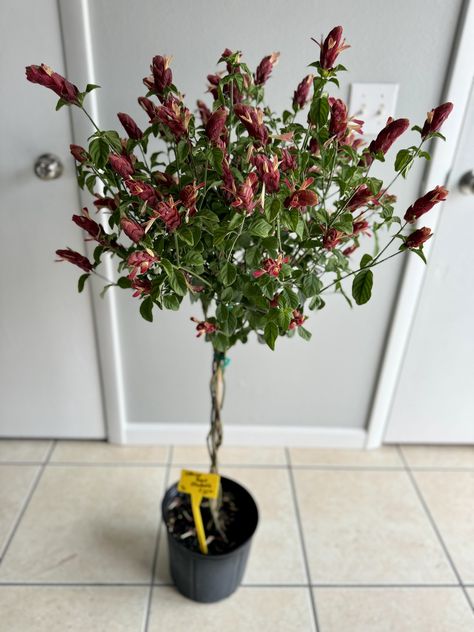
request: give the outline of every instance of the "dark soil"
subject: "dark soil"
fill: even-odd
[[[231,552],[241,543],[237,519],[239,511],[233,493],[224,491],[222,498],[222,504],[220,512],[220,521],[226,540],[222,536],[216,529],[212,517],[207,499],[203,499],[201,503],[201,512],[208,548],[208,555],[218,555]],[[169,533],[189,549],[195,552],[200,552],[191,508],[190,495],[178,493],[170,502],[166,511],[166,523]]]

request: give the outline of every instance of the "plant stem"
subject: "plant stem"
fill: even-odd
[[[177,262],[178,267],[180,267],[180,253],[178,239],[176,233],[174,235],[175,248],[176,252]]]
[[[180,269],[188,273],[201,281],[206,285],[211,288],[213,286],[201,276],[188,268],[180,265],[179,268]]]
[[[362,270],[371,268],[376,266],[406,251],[398,251],[381,260],[369,264],[363,268],[360,268],[347,274],[342,276],[335,281],[329,284],[322,289],[320,293],[321,293],[345,279],[356,274]]]
[[[90,115],[84,107],[85,106],[80,106],[82,110],[89,120],[95,129],[99,132],[101,131],[96,124]]]
[[[218,451],[222,443],[223,435],[221,412],[224,400],[225,390],[224,374],[225,356],[225,352],[220,352],[213,348],[212,372],[210,384],[211,402],[211,412],[210,429],[207,438],[207,445],[210,458],[210,473],[218,473],[219,466],[218,459]],[[216,529],[223,538],[227,540],[224,532],[219,513],[222,503],[222,489],[220,485],[218,499],[210,499],[210,508],[214,524]]]
[[[231,247],[229,254],[227,258],[227,262],[229,262],[232,256],[234,248],[238,240],[242,233],[246,217],[244,213],[243,219],[241,224],[237,235]]]

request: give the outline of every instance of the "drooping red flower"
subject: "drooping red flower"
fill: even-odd
[[[281,171],[286,173],[286,172],[294,170],[297,168],[297,160],[295,154],[288,149],[282,149],[282,153],[280,167]]]
[[[293,312],[292,318],[289,325],[288,330],[292,330],[303,325],[307,317],[303,316],[303,315],[299,310],[295,309]]]
[[[269,275],[274,277],[278,277],[281,271],[282,265],[289,262],[289,257],[285,257],[280,253],[277,257],[277,259],[267,258],[262,261],[262,268],[259,269],[253,272],[254,278],[258,278],[265,274],[269,274]]]
[[[208,107],[202,100],[198,100],[197,103],[199,114],[201,118],[202,123],[205,127],[212,113],[210,109]]]
[[[453,108],[453,104],[451,102],[447,102],[442,104],[428,112],[423,128],[421,132],[421,137],[424,139],[430,134],[437,132],[441,127],[444,122],[450,114]]]
[[[448,193],[447,189],[442,186],[436,186],[436,187],[414,202],[407,210],[404,216],[405,220],[410,223],[414,222],[423,215],[432,209],[434,205],[445,200],[447,197]]]
[[[369,144],[368,153],[364,154],[363,159],[367,166],[371,164],[375,155],[380,152],[384,154],[389,150],[392,145],[398,138],[402,134],[406,131],[409,126],[409,120],[403,118],[394,120],[390,117],[388,118],[386,126],[382,129],[374,140]]]
[[[190,320],[197,323],[196,330],[197,332],[196,337],[200,337],[204,334],[211,334],[217,331],[217,327],[215,323],[210,322],[206,320],[202,321],[194,317],[191,317]]]
[[[228,114],[226,108],[220,107],[210,115],[207,122],[205,126],[205,131],[206,135],[212,143],[217,144],[225,130],[225,126]]]
[[[88,158],[88,155],[85,149],[81,146],[74,144],[70,144],[70,152],[71,154],[77,162],[82,163],[86,162]]]
[[[156,109],[156,117],[152,122],[159,122],[169,129],[177,140],[187,135],[191,114],[187,108],[179,101],[173,97],[169,97],[163,104]]]
[[[305,106],[309,99],[309,95],[314,76],[311,74],[309,74],[300,82],[294,92],[293,99],[293,105],[294,109],[299,110]]]
[[[351,245],[353,246],[349,246],[342,250],[342,254],[346,256],[350,256],[352,254],[357,250],[359,246],[356,244]]]
[[[218,98],[218,91],[217,87],[219,84],[221,77],[219,74],[210,74],[206,76],[209,83],[208,90],[208,92],[212,94],[214,100]]]
[[[163,100],[167,89],[172,83],[172,72],[169,66],[171,59],[171,57],[157,55],[153,59],[150,68],[152,74],[149,76],[144,78],[143,82],[149,90],[155,93],[162,102]]]
[[[151,281],[146,278],[135,278],[131,283],[132,287],[135,291],[132,296],[135,297],[140,297],[144,295],[148,295],[151,293],[152,287]]]
[[[129,157],[121,154],[110,154],[108,160],[109,164],[115,172],[123,178],[127,178],[134,174],[134,170],[133,166]]]
[[[267,194],[268,193],[274,193],[278,191],[280,186],[280,173],[278,167],[278,158],[275,154],[270,158],[262,154],[256,154],[253,158],[252,162],[256,168],[258,176],[261,182],[265,184]]]
[[[265,145],[268,141],[268,131],[263,121],[263,111],[259,108],[254,108],[250,106],[242,104],[237,104],[234,108],[234,112],[246,129],[249,135]]]
[[[42,64],[40,66],[36,65],[26,66],[26,77],[28,81],[39,84],[50,89],[54,92],[61,98],[71,104],[78,105],[79,90],[76,86],[60,75],[52,70],[49,66]]]
[[[121,227],[124,232],[133,242],[137,243],[145,236],[145,231],[143,227],[139,224],[133,220],[123,217],[120,222]]]
[[[134,280],[138,275],[142,275],[147,273],[154,263],[159,261],[159,257],[147,251],[135,251],[128,256],[127,263],[128,267],[132,269],[128,276],[129,279]]]
[[[308,150],[312,155],[316,156],[320,154],[320,147],[317,139],[315,138],[311,138],[308,145]]]
[[[329,98],[330,110],[330,116],[329,133],[331,137],[335,137],[339,140],[343,139],[347,132],[348,118],[347,108],[344,102],[340,99]]]
[[[175,200],[170,195],[167,201],[159,202],[153,213],[152,219],[147,224],[147,231],[155,219],[160,218],[164,223],[169,232],[172,232],[178,228],[181,224],[181,218],[179,214]]]
[[[231,195],[235,196],[237,190],[236,189],[235,180],[230,167],[227,154],[226,156],[225,154],[222,162],[223,176],[224,190]]]
[[[167,88],[172,84],[172,72],[170,68],[171,57],[158,55],[153,58],[151,68],[154,81],[154,90],[158,96],[162,96]]]
[[[368,231],[369,225],[368,221],[359,216],[353,223],[353,231],[352,235],[355,236],[361,233],[366,234],[364,235],[370,236],[370,232]]]
[[[324,232],[323,237],[323,248],[330,250],[336,247],[339,243],[344,234],[336,229],[334,228],[329,228]]]
[[[264,85],[269,78],[273,69],[273,67],[277,64],[280,54],[279,52],[273,52],[272,54],[264,57],[261,61],[257,67],[254,77],[254,81],[255,85]]]
[[[93,203],[95,207],[99,209],[102,208],[106,208],[112,211],[116,210],[118,208],[118,204],[114,198],[96,196],[97,198]]]
[[[411,249],[418,248],[429,239],[432,237],[431,229],[427,227],[424,227],[416,230],[408,236],[405,242],[406,247]]]
[[[149,117],[150,122],[156,118],[158,106],[155,105],[149,98],[145,97],[139,97],[138,102],[139,104]]]
[[[256,173],[252,172],[247,177],[243,183],[239,185],[237,192],[234,194],[236,199],[231,204],[232,207],[242,209],[249,215],[253,213],[259,201],[254,199],[258,184],[258,178]]]
[[[287,208],[303,208],[316,205],[318,201],[318,197],[316,193],[307,188],[313,183],[313,178],[307,178],[298,189],[294,190],[284,201],[284,206]]]
[[[149,184],[144,182],[135,180],[132,178],[128,178],[125,180],[125,184],[129,191],[131,195],[137,196],[142,200],[147,202],[152,207],[157,201],[157,193],[153,187]]]
[[[320,47],[320,62],[321,68],[328,70],[332,69],[339,54],[344,50],[350,47],[350,46],[346,44],[343,38],[343,28],[340,26],[335,26],[330,32],[324,41],[320,44],[317,42]]]
[[[187,216],[191,217],[195,215],[197,211],[196,204],[199,189],[205,186],[203,182],[198,185],[194,183],[186,185],[180,192],[179,198],[183,205],[187,210]]]
[[[67,261],[77,266],[86,272],[90,272],[93,270],[93,266],[91,262],[85,256],[69,248],[65,249],[56,250],[56,254],[59,258],[60,261]]]
[[[370,203],[376,203],[377,199],[370,190],[367,185],[364,184],[359,186],[350,199],[350,200],[346,207],[349,211],[353,212],[361,207],[366,206]]]
[[[132,117],[125,113],[120,112],[117,115],[129,138],[136,140],[141,140],[143,136],[143,132],[141,130],[135,122]]]
[[[101,241],[104,236],[104,232],[102,227],[95,221],[90,217],[88,210],[85,206],[82,210],[82,215],[73,214],[72,218],[73,222],[81,228],[90,235],[93,239],[97,241]]]

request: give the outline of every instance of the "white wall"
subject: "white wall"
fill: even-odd
[[[96,0],[90,1],[97,80],[104,87],[98,94],[102,126],[117,127],[116,111],[126,111],[145,123],[135,99],[145,92],[141,81],[154,54],[172,54],[175,81],[192,103],[205,92],[205,78],[226,46],[243,50],[248,64],[255,65],[263,55],[278,49],[282,56],[268,87],[268,101],[276,110],[288,105],[295,86],[309,70],[305,66],[319,55],[309,37],[318,37],[337,24],[342,24],[351,47],[341,60],[350,70],[344,81],[342,95],[347,98],[350,81],[398,82],[400,86],[397,114],[420,124],[428,110],[439,101],[462,0],[400,0],[390,3],[365,0],[356,3],[351,0],[310,2],[306,0],[291,3],[278,0],[273,2],[201,0],[176,0],[172,3],[153,0]],[[326,309],[312,316],[307,326],[314,334],[310,344],[297,339],[279,341],[276,354],[254,342],[231,351],[232,362],[227,371],[228,386],[224,420],[229,423],[287,424],[360,427],[365,426],[403,262],[396,260],[375,273],[374,299],[367,305],[351,311],[340,296],[329,300]],[[179,313],[156,313],[156,323],[147,324],[138,316],[138,303],[122,292],[119,301],[125,372],[127,412],[130,422],[202,422],[208,420],[208,382],[210,350],[201,340],[196,341],[189,316],[197,311],[188,307]],[[410,181],[394,188],[402,213],[420,191],[421,165],[413,170]]]

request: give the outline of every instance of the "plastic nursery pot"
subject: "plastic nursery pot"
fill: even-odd
[[[246,489],[231,479],[221,477],[221,481],[223,493],[231,492],[238,509],[236,520],[236,531],[238,535],[233,548],[229,552],[218,554],[210,554],[206,555],[189,549],[167,529],[170,570],[173,581],[181,594],[195,601],[209,603],[224,599],[233,593],[239,586],[244,573],[250,549],[252,538],[258,525],[258,510],[254,499]],[[173,484],[167,491],[162,502],[162,515],[167,526],[168,507],[173,499],[178,495],[177,484]]]

